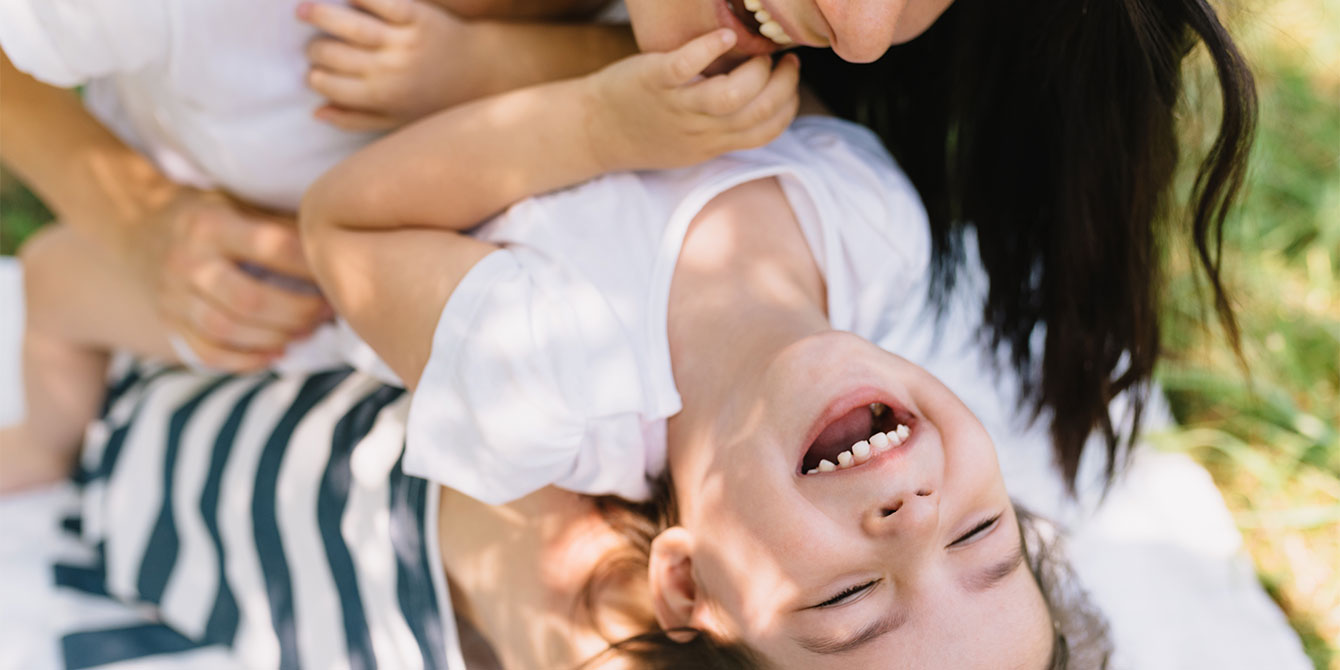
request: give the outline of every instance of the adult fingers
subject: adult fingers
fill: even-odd
[[[312,275],[305,258],[297,229],[292,223],[260,216],[244,216],[233,212],[232,216],[218,217],[216,224],[211,231],[219,253],[234,260],[252,263],[277,273],[301,279],[313,279]]]
[[[685,91],[688,103],[693,109],[716,116],[728,116],[738,111],[754,100],[768,84],[773,70],[770,58],[760,55],[737,67],[728,74],[714,76],[689,86]]]
[[[337,105],[354,108],[369,107],[372,102],[372,95],[365,80],[361,78],[317,67],[309,70],[307,78],[308,86],[316,92]]]
[[[350,132],[370,132],[388,130],[399,125],[399,121],[386,115],[347,109],[334,105],[329,104],[318,108],[314,114],[320,120]]]
[[[215,306],[224,310],[229,318],[245,325],[278,331],[290,337],[308,332],[329,317],[329,308],[319,295],[292,291],[250,275],[229,261],[222,260],[201,266],[192,277],[191,285],[196,293],[204,296]]]
[[[209,340],[193,330],[189,325],[178,323],[176,327],[176,335],[190,351],[179,354],[185,359],[188,352],[194,360],[184,360],[183,362],[200,364],[210,369],[225,372],[244,372],[267,368],[276,358],[276,354],[254,352],[238,351],[222,346]]]
[[[374,64],[371,52],[333,38],[317,38],[308,43],[305,51],[309,62],[313,68],[349,75],[361,75],[371,71]]]
[[[388,23],[365,12],[345,6],[325,3],[303,2],[297,7],[297,16],[302,20],[333,36],[355,45],[370,48],[380,47],[390,39],[391,27]]]
[[[409,24],[413,18],[414,4],[413,0],[354,0],[355,5],[380,18],[392,24]]]
[[[743,127],[734,135],[739,143],[735,148],[749,148],[766,145],[782,133],[794,120],[799,108],[800,99],[797,94],[784,100],[777,106],[770,108],[761,105],[759,109],[766,109],[767,116]],[[744,110],[740,114],[752,114],[753,110]]]
[[[288,342],[296,337],[285,330],[257,325],[254,321],[246,321],[201,293],[187,297],[182,316],[191,333],[219,348],[241,353],[265,355],[278,355]]]
[[[663,83],[668,86],[678,86],[688,83],[696,77],[705,69],[728,51],[735,43],[737,38],[733,30],[722,28],[698,37],[677,49],[664,55],[662,60],[663,76]]]

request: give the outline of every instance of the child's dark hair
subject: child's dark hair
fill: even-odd
[[[1088,600],[1063,558],[1057,537],[1045,521],[1016,506],[1027,564],[1046,602],[1054,632],[1050,670],[1099,670],[1107,667],[1111,653],[1106,622]],[[663,530],[677,524],[676,502],[667,476],[658,481],[652,502],[632,503],[616,497],[601,497],[594,500],[604,519],[627,540],[623,551],[606,557],[586,585],[573,619],[589,621],[599,630],[601,589],[638,587],[649,594],[645,587],[652,540]],[[597,670],[612,662],[639,670],[747,670],[767,668],[765,661],[743,644],[718,639],[706,632],[693,629],[661,630],[649,609],[633,615],[647,632],[612,643],[608,649],[580,666],[580,670]],[[627,618],[631,613],[624,611],[619,614]]]
[[[957,0],[926,33],[867,66],[843,62],[828,50],[805,50],[801,75],[835,113],[873,128],[909,175],[929,211],[933,239],[936,295],[947,297],[963,255],[963,232],[971,226],[990,282],[984,309],[985,335],[993,346],[1006,346],[1022,384],[1023,397],[1036,413],[1050,412],[1056,461],[1073,491],[1085,439],[1097,429],[1106,440],[1108,481],[1129,450],[1159,351],[1160,249],[1167,223],[1186,233],[1211,286],[1219,318],[1236,348],[1238,331],[1220,276],[1222,226],[1242,182],[1257,113],[1254,79],[1225,29],[1206,0]],[[1215,141],[1196,173],[1189,216],[1170,216],[1174,174],[1179,158],[1175,116],[1183,88],[1182,63],[1197,43],[1204,44],[1217,72],[1223,114]],[[1113,398],[1124,393],[1131,397],[1131,415],[1114,420],[1108,409]],[[1039,367],[1030,342],[1038,325],[1046,325],[1046,340]]]

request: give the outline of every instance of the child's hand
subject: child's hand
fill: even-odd
[[[767,55],[753,58],[727,74],[703,77],[699,74],[732,47],[736,38],[732,31],[724,28],[700,37],[672,52],[635,55],[611,65],[587,78],[592,93],[586,131],[596,160],[606,171],[671,168],[692,165],[725,153],[761,146],[776,138],[794,120],[798,107],[799,59],[793,54],[784,55],[775,66]]]
[[[308,85],[330,101],[316,111],[317,118],[351,131],[385,130],[407,123],[450,106],[479,96],[477,71],[487,67],[470,60],[470,25],[440,8],[418,0],[353,0],[355,7],[306,1],[297,6],[298,17],[328,34],[312,41],[306,50],[309,62]]]

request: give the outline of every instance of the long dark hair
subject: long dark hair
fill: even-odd
[[[1220,320],[1236,348],[1237,326],[1220,278],[1220,240],[1225,217],[1240,188],[1256,120],[1255,88],[1250,72],[1216,14],[1204,0],[959,0],[923,35],[869,65],[846,64],[827,50],[807,50],[802,57],[805,80],[837,114],[868,126],[878,133],[917,187],[929,212],[934,245],[934,295],[942,305],[964,256],[963,232],[974,228],[978,252],[990,281],[983,313],[986,339],[994,348],[1006,347],[1035,417],[1050,412],[1056,462],[1073,491],[1085,440],[1096,430],[1105,438],[1109,482],[1136,432],[1160,345],[1157,303],[1162,280],[1160,252],[1166,225],[1188,235],[1208,280]],[[1183,89],[1182,63],[1197,43],[1204,43],[1216,69],[1223,107],[1218,134],[1196,174],[1189,216],[1182,216],[1170,203],[1179,149],[1174,117]],[[1123,392],[1130,397],[1130,414],[1113,420],[1108,407]],[[1040,324],[1047,333],[1039,367],[1029,341]]]

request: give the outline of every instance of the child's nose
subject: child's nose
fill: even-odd
[[[862,522],[863,531],[872,537],[894,537],[917,540],[935,532],[939,522],[939,496],[933,488],[927,486],[900,491],[874,504],[865,512]]]

